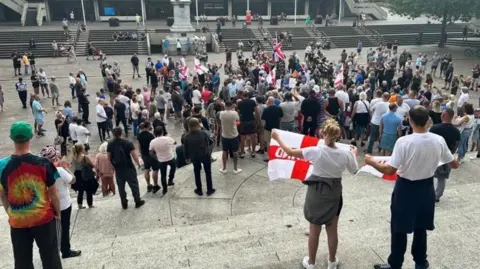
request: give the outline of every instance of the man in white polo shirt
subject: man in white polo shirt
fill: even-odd
[[[108,127],[107,124],[107,119],[108,119],[105,111],[104,106],[106,103],[106,101],[102,99],[99,99],[97,104],[96,107],[96,120],[99,134],[100,138],[100,142],[102,142],[106,140],[106,135]]]
[[[388,175],[399,174],[393,191],[391,203],[391,253],[388,259],[388,264],[375,264],[374,269],[401,269],[407,245],[407,234],[413,233],[412,253],[416,269],[426,269],[430,267],[427,258],[427,235],[426,230],[434,230],[435,192],[433,178],[435,172],[440,163],[447,163],[454,169],[459,168],[458,160],[454,158],[444,139],[440,136],[428,131],[429,112],[422,106],[416,106],[409,111],[409,123],[413,130],[413,134],[399,138],[396,143],[390,160],[385,163],[376,162],[370,155],[365,155],[365,163],[373,167],[380,172]]]
[[[389,111],[389,103],[388,101],[390,96],[388,92],[383,93],[379,90],[377,90],[376,95],[381,94],[381,100],[373,104],[370,109],[371,117],[370,132],[370,136],[368,146],[366,152],[371,154],[373,150],[374,141],[375,142],[379,136],[379,128],[381,119],[383,115]]]

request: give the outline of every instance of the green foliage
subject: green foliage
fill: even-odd
[[[480,0],[389,0],[391,7],[391,11],[397,14],[414,18],[425,15],[433,19],[440,20],[445,23],[451,20],[459,20],[468,21],[473,17],[480,17]]]

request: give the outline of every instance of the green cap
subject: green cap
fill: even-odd
[[[29,141],[33,136],[33,131],[31,126],[28,122],[22,121],[18,121],[14,123],[13,123],[10,128],[10,137],[14,142],[18,142],[19,143]]]

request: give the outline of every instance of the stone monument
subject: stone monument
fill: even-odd
[[[195,30],[192,25],[191,23],[190,14],[190,8],[191,0],[171,0],[171,2],[173,6],[174,20],[174,24],[172,26],[170,30],[175,33],[180,33],[195,32]]]
[[[176,45],[179,41],[182,47],[181,52],[183,54],[190,54],[194,53],[198,45],[196,41],[197,39],[194,33],[196,31],[193,27],[191,23],[190,14],[190,8],[191,0],[170,0],[173,7],[174,22],[170,29],[172,34],[166,37],[166,41],[167,39],[169,43],[168,49],[163,45],[164,53],[173,54],[177,53],[177,49]]]

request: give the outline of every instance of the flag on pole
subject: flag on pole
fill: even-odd
[[[275,85],[276,79],[276,68],[273,68],[269,73],[266,79],[267,83],[272,84],[270,85]]]
[[[274,42],[273,51],[275,58],[275,60],[276,62],[281,61],[285,61],[286,59],[286,58],[282,50],[282,42]]]
[[[208,73],[208,68],[201,64],[199,60],[199,59],[196,58],[194,59],[195,69],[199,75],[201,75],[205,73]]]
[[[335,79],[334,86],[337,87],[341,85],[343,85],[344,75],[344,73],[343,64],[342,64],[340,69],[339,69]]]

